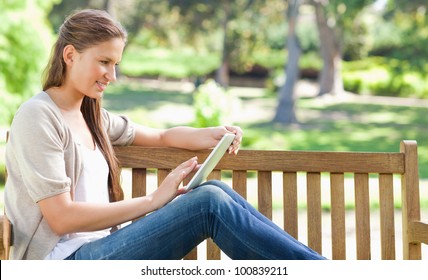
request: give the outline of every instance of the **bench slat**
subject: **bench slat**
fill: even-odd
[[[342,260],[346,259],[346,237],[345,214],[345,205],[344,182],[344,173],[331,173],[330,176],[330,186],[331,190],[330,194],[331,206],[331,219],[332,241],[332,258],[336,260]]]
[[[163,169],[158,169],[157,172],[157,182],[158,188],[163,181],[164,181],[167,176],[171,171],[171,169],[167,169],[161,168]]]
[[[303,151],[278,151],[266,150],[262,151],[250,150],[240,150],[236,156],[234,155],[225,154],[217,166],[218,169],[225,170],[244,170],[306,172],[326,172],[343,173],[347,172],[366,173],[404,173],[404,155],[400,153],[375,153],[353,152],[325,152]],[[199,162],[203,162],[210,152],[209,150],[201,151],[193,151],[170,148],[149,148],[134,146],[126,147],[115,147],[120,161],[123,167],[145,167],[149,166],[153,168],[174,168],[184,161],[194,156],[198,156]]]
[[[193,248],[186,256],[185,255],[183,259],[186,260],[197,260],[197,247]]]
[[[322,234],[321,229],[322,225],[321,216],[321,178],[320,173],[307,172],[307,209],[308,231],[308,245],[313,249],[322,255]]]
[[[355,186],[355,204],[356,224],[357,260],[367,260],[371,259],[371,253],[370,230],[370,216],[369,193],[369,178],[367,173],[363,174],[357,173],[354,178]]]
[[[264,215],[271,220],[272,220],[272,173],[267,171],[259,171],[258,174],[258,210]]]
[[[218,169],[214,170],[208,175],[207,180],[221,180],[221,170],[216,170]]]
[[[9,258],[10,243],[11,243],[8,237],[5,233],[9,229],[10,224],[5,215],[0,215],[0,220],[1,224],[0,231],[0,236],[2,240],[2,241],[0,244],[2,250],[0,252],[0,256],[1,260],[8,260]]]
[[[382,259],[387,260],[391,260],[395,259],[395,233],[394,210],[393,180],[392,174],[379,174],[379,192],[380,214],[381,245],[381,255]]]
[[[401,177],[402,197],[403,219],[403,226],[402,230],[403,234],[403,241],[404,245],[403,250],[404,259],[421,259],[421,244],[412,242],[413,239],[412,232],[408,225],[416,221],[420,221],[421,217],[420,215],[419,186],[418,161],[417,146],[416,141],[402,141],[400,144],[400,150],[405,156],[405,160],[404,165],[406,170],[404,176]]]
[[[207,244],[207,260],[220,260],[221,258],[221,251],[220,249],[214,242],[211,238],[209,238],[206,240]]]
[[[221,251],[219,247],[215,244],[211,238],[210,238],[206,240],[207,244],[207,259],[210,260],[220,260],[221,256]],[[209,175],[207,179],[210,180],[221,180],[221,170],[213,170]]]
[[[238,193],[244,198],[246,199],[247,197],[247,171],[243,171],[239,170],[241,171],[233,171],[232,176],[232,186],[234,190]]]
[[[297,172],[283,172],[283,203],[284,229],[292,236],[298,240],[298,212],[297,189]]]
[[[199,248],[195,247],[182,259],[187,260],[197,260],[198,256],[198,249]],[[183,184],[184,186],[188,184],[189,183],[191,178],[188,177],[183,180]],[[159,179],[159,174],[158,177]]]
[[[145,168],[133,168],[132,171],[132,198],[146,196],[147,181],[146,176],[147,178],[147,169]]]

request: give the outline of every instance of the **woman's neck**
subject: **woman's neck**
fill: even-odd
[[[53,88],[46,90],[47,95],[48,94],[59,109],[60,110],[65,122],[71,131],[74,138],[76,142],[84,145],[93,151],[95,148],[95,144],[92,135],[86,122],[80,109],[81,105],[83,101],[83,97],[75,97],[78,95],[72,95],[69,91],[65,91],[59,87],[57,88]]]
[[[69,91],[62,87],[56,87],[46,90],[46,92],[51,98],[61,111],[65,113],[80,112],[81,105],[83,101],[84,96],[83,95],[73,94]]]

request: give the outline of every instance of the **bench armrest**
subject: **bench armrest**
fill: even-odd
[[[423,243],[428,245],[428,223],[425,223],[421,221],[414,221],[416,222],[411,222],[409,226],[409,242],[419,243]]]

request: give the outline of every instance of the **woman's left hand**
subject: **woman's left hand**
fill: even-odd
[[[243,133],[242,129],[238,126],[232,126],[224,125],[226,126],[221,126],[217,128],[215,136],[214,135],[215,139],[219,140],[227,133],[232,133],[236,135],[235,138],[232,143],[228,150],[229,155],[230,154],[237,154],[239,150],[241,142],[242,142]]]

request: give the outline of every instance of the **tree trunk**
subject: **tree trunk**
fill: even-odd
[[[221,85],[222,87],[227,88],[229,85],[229,68],[228,55],[227,44],[223,43],[222,61],[220,67],[217,69],[216,74],[216,79],[217,83]],[[226,42],[226,33],[224,37],[224,42]]]
[[[216,81],[222,86],[226,88],[229,86],[229,52],[227,34],[229,18],[230,18],[230,4],[227,0],[224,5],[224,17],[222,22],[223,34],[223,43],[222,41],[223,47],[221,63],[220,67],[217,69],[216,74]]]
[[[289,21],[287,45],[288,51],[288,61],[285,70],[286,80],[283,86],[280,88],[278,105],[276,111],[273,121],[285,124],[289,124],[296,123],[297,121],[295,110],[295,85],[300,76],[299,63],[299,59],[301,54],[301,50],[296,32],[296,27],[299,7],[300,5],[300,0],[290,0],[287,12]]]
[[[317,1],[311,1],[315,8],[316,19],[319,32],[320,44],[320,50],[323,61],[323,67],[320,74],[319,81],[319,96],[326,94],[331,94],[337,96],[344,92],[342,74],[341,75],[342,67],[342,57],[340,40],[335,32],[334,26],[329,26],[326,17],[322,4]]]

